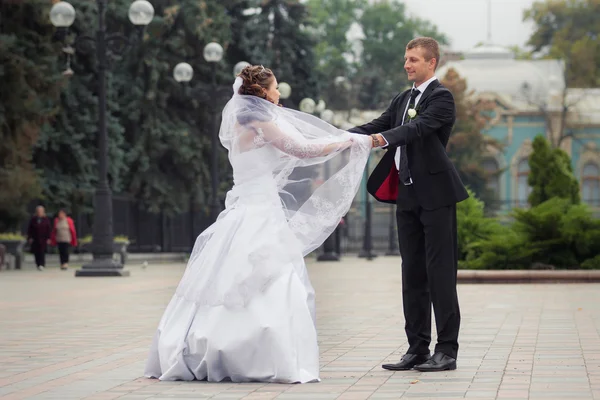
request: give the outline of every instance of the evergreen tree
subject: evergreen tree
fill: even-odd
[[[58,111],[49,125],[45,126],[34,152],[36,166],[42,172],[43,192],[51,211],[63,206],[73,212],[91,211],[93,207],[93,194],[98,175],[97,167],[98,151],[98,90],[97,79],[98,65],[93,42],[87,41],[84,45],[76,46],[75,38],[85,36],[95,38],[98,20],[96,2],[81,0],[70,1],[77,12],[75,22],[69,29],[69,35],[57,44],[61,46],[72,46],[77,49],[69,64],[73,72],[62,88],[59,100],[56,104]],[[123,140],[123,129],[118,115],[120,107],[115,85],[119,65],[117,61],[111,59],[106,76],[107,88],[107,125],[109,153],[109,182],[114,192],[122,192],[123,188],[121,177],[126,167]],[[110,3],[113,7],[109,7],[107,14],[108,33],[112,33],[114,28],[110,12],[117,4]],[[61,64],[68,61],[58,48],[54,54],[61,57]],[[48,9],[45,9],[45,18],[48,18]]]
[[[405,89],[409,83],[403,67],[404,63],[405,46],[409,41],[418,36],[429,36],[434,38],[442,44],[447,44],[447,38],[439,32],[435,26],[424,20],[409,18],[406,14],[405,4],[399,2],[384,1],[374,3],[365,8],[361,16],[360,21],[365,36],[362,42],[363,49],[359,71],[355,79],[360,88],[357,92],[362,109],[377,109],[386,107],[391,99],[399,92]]]
[[[126,190],[140,200],[146,209],[156,212],[160,210],[169,213],[178,212],[186,208],[189,203],[190,195],[208,207],[207,199],[210,193],[209,170],[211,124],[210,106],[222,107],[224,103],[207,83],[211,81],[212,68],[203,58],[204,45],[214,40],[227,48],[229,41],[229,18],[223,5],[216,1],[199,2],[190,0],[178,2],[163,0],[153,2],[156,15],[141,43],[134,47],[134,51],[124,63],[125,67],[120,78],[121,122],[125,128],[127,170],[124,176]],[[194,68],[194,76],[189,85],[178,83],[172,78],[173,69],[178,62],[188,62]],[[222,62],[217,65],[217,81],[226,83],[230,95],[232,66]],[[224,151],[219,151],[222,182],[227,171]]]
[[[536,206],[552,198],[560,198],[569,200],[571,204],[580,204],[579,184],[573,173],[570,157],[561,149],[553,148],[544,136],[540,135],[533,140],[533,151],[529,158],[530,172],[528,178],[528,182],[532,189],[528,199],[531,206]]]
[[[307,7],[299,0],[250,0],[229,9],[234,13],[231,20],[233,36],[231,46],[228,50],[228,56],[232,63],[244,60],[254,64],[261,64],[272,69],[279,82],[287,82],[292,88],[291,104],[297,104],[305,97],[316,98],[318,94],[318,83],[314,50],[315,41],[309,33],[310,22]],[[256,12],[243,16],[244,11],[255,8]],[[242,59],[234,59],[234,55]]]
[[[210,188],[205,179],[208,174],[210,115],[206,106],[215,98],[207,86],[192,91],[172,79],[173,66],[182,61],[190,62],[194,69],[192,86],[211,81],[211,67],[202,57],[203,46],[214,39],[227,47],[229,21],[223,6],[217,1],[199,3],[191,0],[175,3],[166,0],[154,1],[155,17],[144,33],[129,22],[127,15],[130,0],[110,1],[106,16],[108,34],[122,34],[131,41],[121,57],[112,57],[107,75],[107,125],[109,136],[109,178],[113,192],[129,194],[139,202],[144,209],[169,213],[180,211],[188,206],[190,194],[202,202]],[[73,209],[90,209],[93,189],[97,176],[97,88],[96,83],[97,61],[92,47],[89,53],[78,51],[72,65],[74,73],[61,96],[60,111],[49,128],[45,130],[36,155],[37,164],[44,174],[44,190],[56,206],[67,206]],[[73,5],[77,11],[77,18],[71,29],[71,41],[77,36],[87,35],[94,36],[97,24],[97,10],[94,2],[75,0]],[[230,86],[230,67],[221,63],[216,70],[220,76],[226,74]],[[83,201],[87,207],[81,207]]]
[[[350,31],[357,28],[360,16],[367,4],[367,0],[308,0],[307,5],[310,13],[311,25],[309,31],[316,37],[315,53],[317,60],[316,70],[319,74],[321,97],[326,101],[328,109],[339,110],[347,110],[357,106],[356,95],[352,93],[350,83],[357,71],[357,65],[361,55],[356,53],[357,47],[347,36]]]
[[[0,2],[0,182],[0,231],[16,229],[20,220],[26,217],[26,206],[40,194],[38,175],[32,162],[31,148],[37,141],[41,129],[56,112],[56,100],[62,80],[56,68],[57,54],[58,49],[50,42],[53,28],[48,19],[47,10],[39,6],[39,2],[31,0],[25,0],[17,2]]]
[[[130,0],[109,1],[106,16],[107,34],[121,34],[132,40],[120,57],[112,57],[107,75],[107,126],[109,138],[109,179],[113,192],[131,195],[147,210],[174,213],[186,209],[192,196],[196,203],[206,204],[210,193],[210,138],[213,133],[212,114],[218,114],[231,95],[233,64],[243,60],[272,67],[280,80],[288,82],[293,88],[293,102],[297,104],[302,97],[316,97],[318,87],[314,65],[313,40],[305,28],[308,24],[306,7],[299,1],[218,0],[154,0],[155,18],[142,35],[127,19]],[[78,15],[65,40],[57,40],[56,29],[50,24],[48,13],[52,3],[33,7],[34,0],[10,4],[2,3],[1,60],[0,76],[2,80],[0,118],[3,126],[0,147],[2,158],[0,206],[3,221],[10,217],[12,226],[23,216],[21,208],[42,191],[50,209],[66,207],[73,211],[91,211],[94,188],[97,178],[98,103],[97,62],[93,45],[79,46],[69,61],[74,74],[63,77],[67,59],[61,48],[86,35],[94,39],[97,26],[97,3],[83,0],[71,0]],[[211,86],[212,66],[203,59],[203,47],[211,41],[218,41],[226,50],[225,59],[216,66],[218,87],[216,94]],[[172,74],[175,65],[183,60],[194,67],[194,77],[188,86],[173,81]],[[230,185],[231,173],[224,150],[219,149],[219,180],[221,184],[221,198]],[[250,6],[259,9],[259,13],[252,15],[245,12]],[[40,173],[41,186],[37,184],[36,168]]]

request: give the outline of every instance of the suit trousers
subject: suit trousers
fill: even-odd
[[[405,319],[405,330],[409,345],[408,354],[428,354],[431,340],[431,309],[433,304],[437,333],[437,343],[434,351],[443,353],[456,359],[458,351],[458,337],[460,325],[460,313],[457,292],[457,267],[458,261],[457,238],[456,205],[445,206],[434,210],[426,210],[419,205],[414,186],[400,184],[397,202],[397,218],[399,246],[402,259],[402,285],[403,307]]]

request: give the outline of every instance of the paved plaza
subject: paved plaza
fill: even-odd
[[[181,264],[151,264],[146,268],[131,264],[131,276],[126,278],[75,278],[73,269],[67,272],[50,268],[42,272],[30,268],[20,271],[0,271],[0,399],[263,399],[496,399],[600,399],[600,284],[460,284],[459,289],[462,318],[458,367],[456,371],[426,374],[410,371],[394,373],[380,369],[383,362],[396,362],[406,348],[403,326],[399,258],[380,257],[371,262],[348,256],[340,263],[320,263],[309,261],[311,278],[317,293],[318,330],[321,355],[321,383],[299,385],[186,382],[164,382],[142,378],[142,374],[151,338],[161,315],[185,267]]]

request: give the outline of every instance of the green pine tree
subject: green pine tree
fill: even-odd
[[[536,206],[552,198],[561,198],[569,200],[573,204],[580,204],[579,184],[573,173],[570,157],[562,149],[552,148],[548,140],[542,135],[538,135],[533,142],[533,151],[529,158],[530,172],[528,182],[532,189],[528,199],[531,206]]]
[[[210,192],[209,170],[211,125],[210,105],[220,109],[225,103],[225,97],[213,92],[209,84],[212,74],[211,65],[203,59],[203,47],[214,40],[227,49],[230,39],[229,27],[230,19],[222,2],[185,0],[177,3],[163,0],[153,2],[156,15],[141,43],[137,45],[124,63],[124,68],[120,77],[120,92],[121,122],[125,128],[127,170],[123,177],[127,191],[140,200],[146,209],[157,212],[177,213],[187,208],[192,197],[207,208]],[[217,80],[220,84],[219,94],[226,88],[227,96],[231,95],[232,67],[224,60],[216,66]],[[172,76],[174,66],[180,62],[188,62],[194,68],[194,77],[188,85],[177,83]],[[220,181],[225,183],[221,193],[226,190],[229,172],[224,150],[219,149]]]
[[[310,21],[307,7],[299,0],[255,0],[244,2],[244,7],[231,8],[234,13],[231,18],[233,37],[228,53],[233,66],[235,62],[244,60],[253,64],[261,64],[272,69],[279,82],[287,82],[292,88],[292,95],[289,101],[285,102],[286,106],[291,105],[298,105],[301,100],[306,97],[316,99],[319,91],[314,50],[315,42],[309,32]],[[241,13],[245,10],[253,7],[258,10],[255,14],[244,17]],[[234,59],[235,55],[243,59]]]
[[[96,2],[81,0],[70,1],[77,12],[75,22],[69,29],[69,35],[58,43],[61,47],[70,45],[78,49],[69,62],[74,73],[66,81],[57,104],[58,112],[42,132],[38,143],[34,150],[36,166],[42,173],[43,193],[51,210],[64,207],[73,212],[90,212],[93,208],[93,194],[98,175],[97,167],[98,151],[98,90],[97,79],[98,65],[94,46],[90,41],[81,47],[76,46],[75,39],[85,35],[95,38],[98,20]],[[120,107],[118,94],[115,88],[118,81],[118,62],[111,60],[106,76],[107,88],[107,125],[109,153],[109,181],[112,191],[118,193],[123,191],[122,174],[126,167],[123,137],[124,130],[119,117]],[[117,5],[111,2],[107,14],[108,31],[112,33],[115,27],[111,17],[111,10]],[[67,57],[58,50],[54,53],[60,57],[62,69],[67,69]],[[48,18],[50,3],[45,10],[45,18]],[[127,8],[124,1],[119,1],[126,12]]]
[[[48,19],[47,10],[39,6],[39,2],[32,0],[25,0],[17,2],[0,2],[0,183],[0,232],[17,228],[18,224],[27,214],[26,206],[40,195],[41,191],[37,172],[33,163],[31,149],[38,139],[41,129],[56,112],[56,100],[62,80],[61,76],[56,67],[58,50],[51,40],[53,28]]]
[[[391,99],[408,85],[407,77],[403,67],[406,44],[416,36],[429,36],[435,38],[442,44],[447,43],[447,38],[433,25],[427,21],[419,19],[411,18],[407,15],[405,3],[392,1],[384,1],[380,2],[374,2],[365,8],[360,18],[360,22],[365,36],[362,42],[363,50],[357,75],[355,81],[360,89],[356,90],[362,109],[378,109],[386,107]]]

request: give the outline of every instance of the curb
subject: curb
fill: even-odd
[[[160,264],[167,263],[184,263],[187,261],[188,253],[127,253],[127,259],[126,266],[141,264],[145,261],[152,263],[152,262]],[[93,254],[88,252],[76,254],[70,253],[70,263],[83,263],[93,261]],[[23,266],[30,267],[35,267],[35,260],[33,255],[26,252],[23,261]],[[46,254],[46,263],[49,265],[59,265],[59,256],[56,254]]]
[[[459,283],[589,283],[600,282],[600,270],[458,270],[457,279]]]

